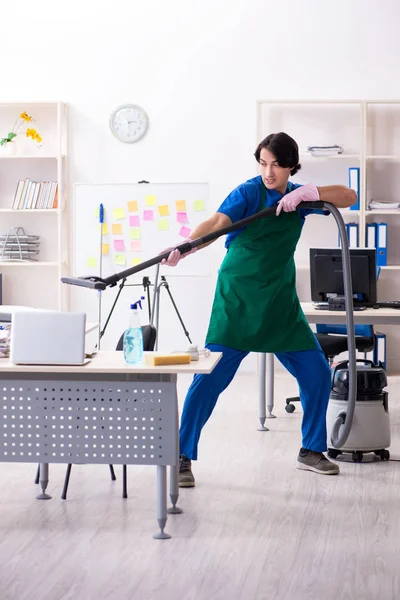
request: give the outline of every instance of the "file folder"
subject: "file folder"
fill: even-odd
[[[387,266],[387,252],[388,232],[388,228],[387,223],[377,223],[377,229],[376,264],[379,266]]]
[[[366,247],[369,248],[376,248],[377,246],[377,242],[376,244],[377,238],[377,224],[375,223],[368,223],[366,227]]]
[[[350,207],[350,210],[359,210],[360,206],[360,171],[359,167],[350,167],[349,170],[349,188],[354,190],[357,194],[357,201],[354,205]]]
[[[350,223],[348,224],[349,230],[348,234],[349,242],[349,247],[352,248],[357,248],[359,245],[359,228],[358,223]]]
[[[384,369],[386,370],[386,335],[380,332],[376,332],[376,345],[374,351],[374,360],[375,364],[382,363]]]

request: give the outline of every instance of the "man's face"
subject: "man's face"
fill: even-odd
[[[282,194],[285,192],[290,174],[291,168],[280,167],[274,155],[270,151],[265,148],[262,148],[259,161],[260,167],[260,174],[267,189],[272,190],[276,190]]]

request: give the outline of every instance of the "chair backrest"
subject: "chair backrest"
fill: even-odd
[[[317,333],[343,335],[347,335],[347,330],[346,325],[330,324],[317,324],[316,329]],[[374,332],[372,325],[364,325],[357,324],[355,327],[355,336],[374,337]]]
[[[157,334],[156,329],[153,325],[149,324],[141,327],[143,336],[143,343],[144,351],[153,351],[154,349]],[[123,351],[123,342],[124,332],[120,338],[116,347],[116,351]]]

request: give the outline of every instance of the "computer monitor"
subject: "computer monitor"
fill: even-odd
[[[310,248],[310,265],[311,297],[313,302],[328,302],[329,297],[344,295],[342,256],[340,248]],[[377,303],[376,262],[376,250],[371,248],[350,248],[350,258],[352,277],[353,303],[360,306],[371,306]]]

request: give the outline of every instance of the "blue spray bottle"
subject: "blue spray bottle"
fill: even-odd
[[[126,363],[131,364],[137,364],[143,362],[143,338],[138,308],[142,309],[141,301],[145,299],[141,296],[141,299],[130,305],[130,316],[128,329],[125,331],[123,339],[123,350]]]

